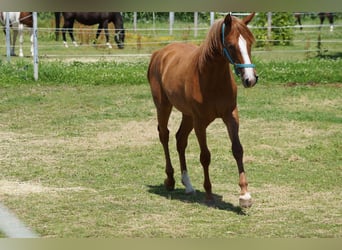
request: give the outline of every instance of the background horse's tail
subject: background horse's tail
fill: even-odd
[[[57,41],[59,40],[60,26],[60,22],[61,12],[57,12],[53,13],[55,14],[55,39]]]

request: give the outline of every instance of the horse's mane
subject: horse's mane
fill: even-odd
[[[222,25],[225,20],[222,19],[215,22],[210,29],[206,38],[203,42],[199,48],[201,52],[200,53],[198,61],[199,68],[202,69],[208,61],[219,55],[223,55],[223,47],[221,33]],[[243,34],[243,36],[248,43],[253,44],[255,40],[253,35],[243,22],[243,21],[237,18],[232,16],[232,26],[230,31],[229,36],[233,36],[239,34]]]

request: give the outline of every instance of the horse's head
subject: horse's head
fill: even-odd
[[[258,76],[256,74],[255,65],[251,63],[251,47],[254,41],[254,37],[246,25],[253,19],[255,13],[253,13],[241,20],[237,19],[239,18],[232,17],[229,13],[225,18],[222,25],[221,31],[221,35],[223,47],[223,52],[231,64],[233,64],[235,72],[238,76],[240,76],[244,87],[252,87],[256,84],[258,80]]]
[[[124,29],[119,29],[115,31],[114,39],[119,49],[123,49],[124,47],[125,31]]]

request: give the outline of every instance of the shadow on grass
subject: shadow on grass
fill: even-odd
[[[166,198],[166,199],[173,200],[177,200],[181,201],[185,203],[197,203],[199,204],[217,209],[233,212],[239,215],[247,215],[244,211],[240,206],[236,206],[229,202],[226,202],[222,200],[222,196],[215,194],[213,194],[215,202],[215,204],[213,205],[209,205],[205,203],[205,192],[200,191],[196,189],[196,194],[192,195],[185,194],[184,189],[178,188],[176,188],[172,191],[167,191],[163,184],[159,184],[161,185],[147,185],[148,189],[149,192],[155,194],[159,195]]]
[[[324,54],[324,51],[323,53],[319,53],[316,57],[318,58],[325,59],[336,60],[342,58],[342,52],[338,52],[334,53]]]

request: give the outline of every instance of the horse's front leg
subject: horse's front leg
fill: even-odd
[[[232,149],[233,155],[237,163],[239,175],[239,185],[241,189],[239,201],[241,207],[250,207],[252,204],[251,196],[247,188],[248,184],[245,173],[243,162],[243,148],[240,142],[239,135],[239,123],[238,110],[236,106],[232,113],[223,118],[223,120],[227,127],[230,139],[232,143]]]

